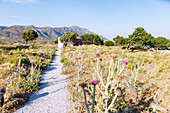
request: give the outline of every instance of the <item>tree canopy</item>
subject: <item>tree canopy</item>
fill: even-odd
[[[124,44],[124,37],[118,35],[114,38],[113,39],[116,45],[120,45]]]
[[[131,44],[132,45],[143,47],[158,47],[160,49],[164,49],[168,47],[170,47],[170,40],[165,38],[166,37],[158,37],[156,38],[149,33],[143,28],[141,27],[137,27],[137,29],[136,27],[134,31],[131,35],[130,34],[128,38],[124,38],[121,36],[119,36],[119,35],[114,38],[113,39],[116,45],[121,45],[128,44],[128,46],[129,48]]]
[[[105,41],[104,45],[109,46],[114,46],[114,45],[113,41]]]
[[[91,34],[85,34],[80,36],[83,40],[88,41],[90,41],[91,44],[102,45],[104,44],[104,40],[97,35]]]
[[[154,47],[154,38],[151,34],[146,32],[144,28],[140,27],[137,27],[133,33],[134,34],[129,35],[129,39],[133,39],[131,38],[135,37],[132,42],[134,42],[134,43],[139,45],[142,46],[147,46]]]
[[[165,38],[166,37],[159,37],[155,38],[155,46],[162,49],[162,48],[166,48],[170,45],[168,45],[170,42],[170,40]]]
[[[68,43],[69,42],[73,42],[76,38],[76,36],[80,36],[76,33],[74,32],[68,32],[66,33],[60,37],[60,41],[64,43],[64,45]]]
[[[37,32],[35,30],[31,29],[30,29],[26,31],[25,30],[22,34],[22,37],[20,37],[26,41],[26,45],[28,41],[36,40],[36,39],[38,36]]]

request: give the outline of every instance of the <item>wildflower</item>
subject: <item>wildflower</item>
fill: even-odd
[[[99,57],[100,55],[100,53],[95,53],[96,57]]]
[[[87,87],[87,84],[86,83],[82,83],[81,86],[83,88]]]
[[[94,79],[89,82],[93,85],[96,85],[98,83],[98,79]]]
[[[125,59],[121,62],[123,62],[127,65],[129,62],[129,61]]]
[[[78,58],[81,59],[81,57]]]

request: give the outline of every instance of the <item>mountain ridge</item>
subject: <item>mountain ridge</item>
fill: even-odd
[[[0,39],[21,39],[22,33],[23,31],[27,31],[29,29],[33,29],[37,32],[39,36],[38,39],[45,40],[54,40],[61,36],[67,32],[75,32],[80,36],[86,34],[94,34],[99,35],[85,28],[81,28],[80,26],[61,27],[52,27],[48,26],[42,27],[37,27],[33,25],[14,25],[12,26],[0,26]],[[105,40],[107,40],[107,39],[100,35],[99,36]]]

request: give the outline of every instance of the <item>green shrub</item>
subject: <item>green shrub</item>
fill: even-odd
[[[4,63],[5,58],[0,56],[0,64]]]
[[[59,39],[55,40],[55,44],[58,44],[58,40]]]
[[[67,58],[64,58],[60,59],[60,62],[63,63],[67,60]]]
[[[73,62],[69,61],[65,62],[63,64],[64,67],[69,66],[75,64]]]
[[[44,63],[44,62],[40,64],[40,69],[45,70],[47,66],[46,63]]]
[[[23,81],[20,86],[20,88],[24,90],[25,91],[34,92],[38,90],[38,85],[35,81],[32,83],[26,82],[28,81]]]
[[[29,64],[30,64],[30,61],[28,57],[21,57],[21,65],[22,63]]]
[[[113,41],[105,41],[104,45],[105,44],[107,46],[114,46],[114,45]]]

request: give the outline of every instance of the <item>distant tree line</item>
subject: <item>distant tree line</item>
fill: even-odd
[[[99,45],[114,46],[114,45],[118,46],[121,45],[129,47],[131,46],[143,48],[152,48],[165,49],[169,47],[170,47],[170,40],[165,38],[166,37],[158,37],[156,38],[149,33],[143,28],[142,27],[139,27],[135,28],[134,32],[127,37],[129,38],[125,38],[122,36],[117,35],[117,36],[113,38],[113,41],[105,41],[97,35],[91,34],[85,34],[80,36],[81,37],[84,41],[88,41],[92,44]],[[76,38],[76,36],[79,36],[77,33],[73,32],[68,32],[61,36],[60,40],[65,44],[68,42],[73,42]],[[56,40],[55,43],[58,43],[58,40]]]
[[[99,45],[104,45],[104,40],[97,35],[91,34],[85,34],[80,36],[84,41],[88,41],[92,44]],[[66,33],[60,37],[61,42],[65,45],[67,45],[67,43],[73,43],[73,41],[77,38],[75,37],[79,36],[77,33],[73,32],[68,32]],[[55,43],[58,43],[58,40],[56,40]]]
[[[90,41],[91,44],[102,45],[104,45],[104,40],[97,35],[91,34],[85,34],[80,36],[83,40],[88,41]]]
[[[119,36],[119,35],[114,38],[113,39],[116,45],[125,45],[129,44],[129,46],[144,47],[148,47],[163,49],[170,47],[170,40],[165,38],[166,37],[158,37],[156,38],[149,33],[145,31],[145,29],[141,27],[137,27],[133,33],[134,34],[129,35],[129,37],[127,38],[123,38],[125,37]]]

